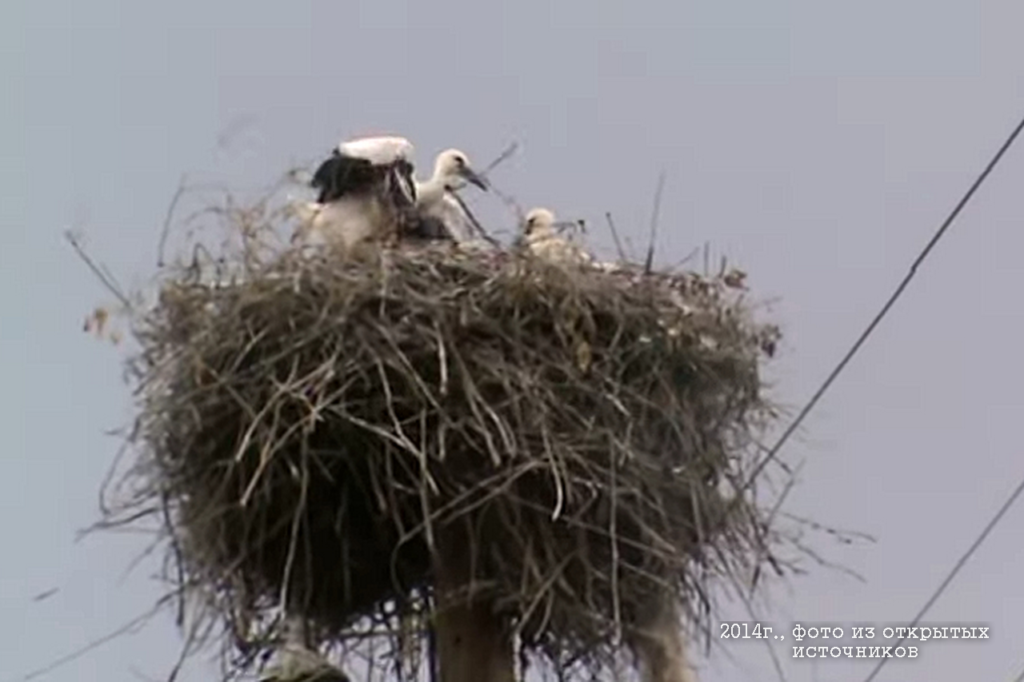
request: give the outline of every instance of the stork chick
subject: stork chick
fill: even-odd
[[[527,212],[523,226],[522,241],[529,252],[535,256],[554,263],[583,265],[592,263],[594,258],[580,246],[558,234],[554,213],[546,208],[535,208]]]
[[[473,169],[466,155],[457,149],[447,149],[436,157],[432,178],[415,184],[416,206],[419,220],[414,232],[415,236],[431,239],[452,239],[459,243],[467,242],[473,239],[474,224],[452,193],[469,183],[485,191],[489,191],[485,179]]]
[[[294,238],[313,233],[329,244],[340,246],[347,253],[368,242],[380,242],[397,235],[404,216],[415,206],[415,188],[412,177],[413,168],[411,162],[413,147],[409,141],[400,137],[359,138],[339,144],[327,159],[320,164],[313,176],[311,186],[319,191],[317,202],[293,207],[301,222]]]

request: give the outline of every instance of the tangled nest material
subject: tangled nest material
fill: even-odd
[[[431,583],[431,550],[439,536],[455,537],[472,557],[473,577],[465,596],[486,597],[514,623],[524,648],[563,668],[575,664],[597,671],[615,660],[622,631],[636,619],[635,606],[668,589],[695,623],[708,614],[707,581],[744,572],[772,560],[771,531],[750,494],[729,496],[753,458],[757,436],[774,415],[762,394],[761,363],[774,352],[778,329],[753,323],[737,274],[645,273],[624,264],[613,271],[552,266],[511,251],[472,253],[438,246],[386,252],[376,263],[340,263],[329,254],[288,250],[258,257],[241,247],[216,266],[236,265],[233,281],[193,266],[173,269],[161,287],[158,303],[137,315],[132,327],[140,350],[132,365],[141,400],[136,436],[142,454],[131,474],[145,499],[158,500],[168,522],[181,581],[201,590],[242,651],[268,647],[258,625],[283,605],[306,618],[321,643],[363,637],[361,625],[370,620],[418,624]]]

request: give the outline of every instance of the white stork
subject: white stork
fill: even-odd
[[[315,173],[312,182],[313,187],[320,190],[319,203],[328,203],[347,195],[362,193],[382,182],[386,191],[394,193],[395,199],[410,204],[415,203],[415,191],[412,179],[413,168],[411,160],[414,153],[413,145],[406,138],[391,136],[363,138],[341,143],[321,165]]]
[[[402,137],[371,137],[342,142],[316,170],[310,184],[319,191],[317,202],[293,207],[301,221],[297,236],[312,232],[330,244],[339,244],[347,251],[365,242],[385,239],[399,232],[404,216],[415,207],[415,190],[412,174],[413,145]]]
[[[593,263],[593,257],[577,244],[559,235],[557,230],[558,224],[552,211],[544,208],[534,208],[526,214],[522,234],[522,242],[531,254],[548,261],[563,264],[572,264],[583,265]]]
[[[466,155],[457,149],[449,149],[440,153],[436,158],[432,177],[425,181],[417,181],[415,185],[416,206],[419,221],[415,231],[416,236],[431,239],[452,239],[458,243],[466,243],[473,239],[475,226],[453,193],[468,182],[483,190],[489,190],[486,181],[472,167]]]

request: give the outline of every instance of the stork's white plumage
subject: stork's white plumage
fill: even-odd
[[[417,181],[415,186],[416,206],[420,221],[417,231],[420,237],[438,239],[450,238],[461,244],[473,240],[475,226],[453,193],[468,182],[487,192],[487,183],[472,167],[466,155],[459,150],[449,149],[440,153],[436,159],[432,177],[425,181]]]
[[[299,227],[292,240],[311,238],[309,242],[337,246],[347,253],[366,243],[384,238],[391,233],[391,225],[396,223],[396,219],[380,200],[371,196],[347,196],[329,203],[305,202],[296,202],[291,205],[292,212],[299,219]]]
[[[396,136],[380,136],[376,137],[359,138],[343,142],[338,145],[338,151],[343,155],[355,158],[364,159],[375,165],[385,165],[401,160],[411,162],[414,155],[414,148],[410,141],[404,138]]]
[[[552,211],[542,208],[535,208],[527,212],[523,227],[523,241],[529,252],[538,257],[548,261],[564,264],[591,264],[594,258],[578,245],[558,234],[556,221]]]

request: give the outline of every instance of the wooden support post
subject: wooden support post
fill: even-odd
[[[466,589],[471,579],[471,553],[468,538],[461,528],[439,533],[434,572],[435,610],[434,625],[440,675],[440,682],[515,682],[514,654],[511,636],[506,623],[494,613],[491,604],[477,598],[466,600]]]
[[[641,611],[634,631],[627,636],[627,642],[639,660],[642,670],[642,681],[647,682],[696,682],[696,676],[689,664],[677,606],[674,595],[665,594],[659,599],[650,599]]]

